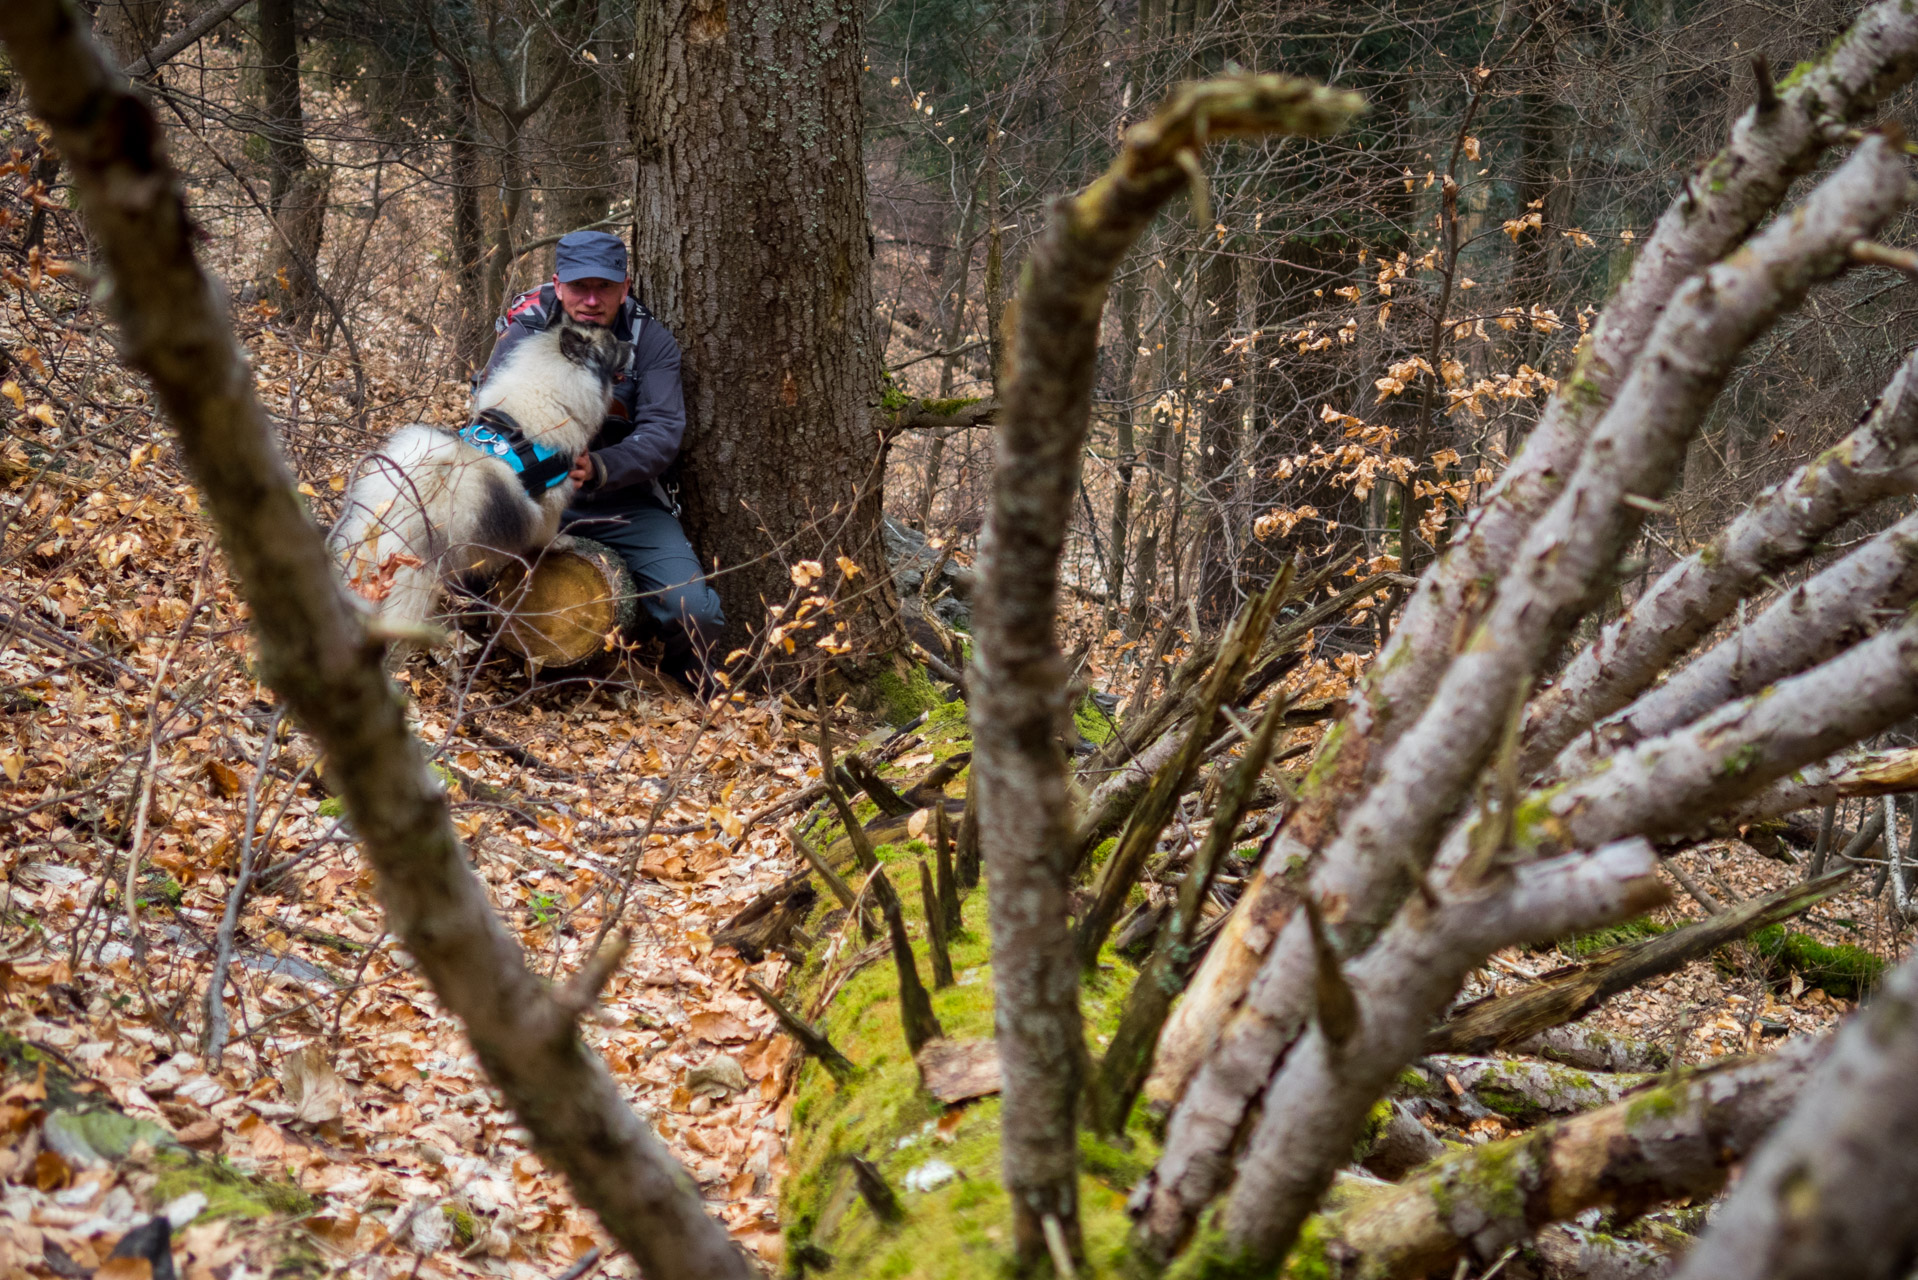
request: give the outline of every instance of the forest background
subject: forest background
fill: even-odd
[[[912,659],[848,672],[844,701],[903,723],[946,704],[917,666],[957,678],[968,648],[944,582],[968,592],[990,494],[991,435],[1009,374],[1010,302],[1057,194],[1083,186],[1112,160],[1120,137],[1182,81],[1243,68],[1304,74],[1363,94],[1367,111],[1336,136],[1216,146],[1199,189],[1155,224],[1117,273],[1097,342],[1082,479],[1063,527],[1061,647],[1073,657],[1074,738],[1106,743],[1114,721],[1147,711],[1291,562],[1336,609],[1291,637],[1278,756],[1306,756],[1385,638],[1413,583],[1506,470],[1660,217],[1772,77],[1820,51],[1857,16],[1844,6],[1516,4],[1246,9],[1221,4],[883,5],[862,13],[674,9],[671,23],[618,4],[104,4],[92,18],[102,45],[154,96],[207,262],[226,284],[262,399],[312,509],[328,514],[353,460],[400,421],[454,422],[504,301],[548,276],[556,236],[589,225],[632,236],[640,297],[689,328],[688,524],[720,568],[751,698],[700,712],[626,668],[618,677],[542,683],[457,663],[404,674],[454,790],[461,835],[498,858],[487,879],[520,940],[552,975],[584,965],[611,921],[642,900],[641,954],[588,1034],[699,1179],[735,1236],[770,1258],[789,1248],[776,1207],[797,1061],[741,978],[784,979],[715,935],[797,865],[788,840],[765,825],[817,780],[817,713],[756,683],[783,651]],[[148,391],[115,359],[69,171],[11,77],[4,102],[7,468],[9,929],[11,1027],[90,1066],[121,1104],[257,1171],[291,1167],[314,1236],[359,1265],[568,1262],[594,1247],[594,1228],[535,1160],[381,924],[313,760],[263,695],[244,620]],[[682,266],[768,226],[752,193],[761,158],[741,133],[708,138],[732,185],[660,216],[656,160],[662,37],[661,32],[751,31],[747,71],[846,23],[863,34],[834,108],[815,120],[802,97],[763,131],[806,141],[852,122],[868,188],[861,204],[819,187],[814,215],[867,242],[870,276],[796,242],[767,245],[868,343],[839,381],[783,378],[718,328],[804,326]],[[1882,268],[1839,275],[1746,348],[1621,555],[1582,639],[1853,426],[1912,348],[1908,283]],[[1829,1023],[1854,996],[1765,975],[1750,956],[1726,973],[1700,961],[1675,996],[1616,1016],[1691,1061]],[[1900,919],[1875,903],[1885,877],[1819,906],[1820,936],[1895,957]],[[1740,841],[1705,849],[1720,898],[1755,897],[1793,880]],[[33,1152],[9,1176],[49,1198],[89,1187],[100,1210],[116,1179],[41,1166]],[[1894,501],[1839,525],[1819,553],[1834,558],[1894,523]],[[1169,839],[1140,909],[1166,906],[1191,829]],[[921,771],[955,748],[927,733],[873,740]],[[1826,813],[1824,843],[1881,811],[1854,791]],[[190,1246],[202,1262],[265,1244],[225,1227]],[[879,507],[919,571],[886,575]],[[809,596],[834,623],[780,628]],[[1215,912],[1253,867],[1228,871]]]

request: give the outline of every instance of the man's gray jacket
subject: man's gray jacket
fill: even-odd
[[[571,504],[576,509],[617,510],[652,498],[672,507],[657,483],[677,457],[685,430],[680,351],[672,335],[630,295],[622,303],[611,326],[616,336],[634,345],[633,366],[617,381],[608,415],[589,445],[595,476],[583,485]],[[528,335],[556,323],[562,314],[555,287],[551,282],[516,297],[496,324],[498,336],[490,359],[478,378],[482,383],[508,352]]]

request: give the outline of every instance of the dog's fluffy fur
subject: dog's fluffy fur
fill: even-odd
[[[471,571],[489,573],[554,541],[563,511],[577,487],[569,477],[532,500],[511,467],[448,431],[419,422],[402,428],[356,466],[341,517],[330,540],[351,588],[380,620],[408,630],[427,621],[446,577]],[[525,338],[474,394],[470,421],[492,408],[511,416],[529,440],[573,460],[583,452],[604,418],[616,378],[627,363],[631,348],[606,329],[565,321]]]

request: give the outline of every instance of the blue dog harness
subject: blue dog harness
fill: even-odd
[[[564,480],[571,470],[574,460],[552,449],[529,441],[513,417],[496,408],[489,408],[479,413],[477,421],[462,428],[458,433],[459,437],[473,447],[502,461],[516,474],[529,498],[536,501]]]

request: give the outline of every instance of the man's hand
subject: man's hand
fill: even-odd
[[[584,486],[594,478],[595,470],[590,453],[582,453],[576,459],[567,477],[578,484]]]

